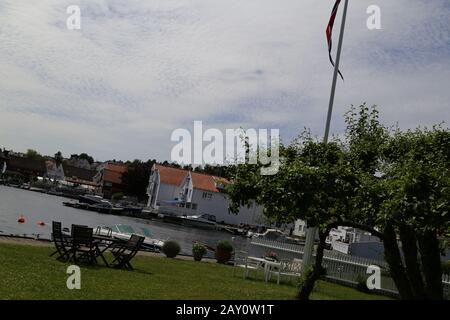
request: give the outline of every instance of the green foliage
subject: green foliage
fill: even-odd
[[[181,249],[179,243],[175,241],[171,240],[167,241],[165,241],[163,247],[162,246],[162,251],[168,258],[172,258],[176,257],[179,253]]]
[[[43,159],[43,156],[37,152],[38,151],[32,149],[28,149],[26,153],[25,152],[25,157],[31,159],[35,160],[39,160]]]
[[[240,165],[234,168],[233,183],[227,188],[231,201],[230,211],[237,213],[240,206],[249,205],[254,201],[264,207],[264,214],[270,221],[290,222],[301,219],[307,222],[308,226],[318,226],[323,233],[335,226],[353,226],[383,238],[384,231],[390,228],[397,233],[402,229],[410,230],[417,239],[403,248],[415,247],[418,241],[420,250],[424,250],[429,235],[442,235],[450,231],[450,130],[440,126],[403,132],[389,129],[380,124],[377,108],[364,105],[353,107],[346,115],[347,130],[345,136],[325,144],[311,136],[310,132],[306,130],[290,144],[280,146],[280,168],[277,174],[270,176],[260,175],[260,165]],[[434,267],[428,267],[427,275],[432,277]],[[432,254],[426,258],[430,266],[435,264],[431,258]],[[428,240],[428,244],[433,243],[432,251],[436,250],[434,242]],[[400,270],[393,277],[399,278]],[[402,261],[392,262],[401,265]]]
[[[73,159],[82,159],[87,160],[89,164],[93,164],[94,162],[94,158],[86,153],[82,153],[80,154],[71,154],[70,158]]]
[[[442,263],[442,273],[445,274],[450,275],[450,260],[443,262]]]
[[[222,251],[232,252],[233,250],[233,245],[232,247],[231,243],[226,240],[219,240],[217,244],[217,249],[224,250]]]
[[[118,201],[123,199],[124,195],[122,192],[117,192],[119,193],[114,193],[111,198],[112,198],[113,201]]]
[[[200,261],[203,256],[207,253],[207,251],[206,247],[200,244],[196,243],[193,245],[192,252],[195,260],[196,260]]]
[[[371,292],[370,290],[367,286],[367,282],[368,276],[364,274],[358,274],[356,278],[357,285],[356,286],[357,290],[358,290],[365,293],[369,293]]]
[[[135,196],[136,196],[140,202],[146,198],[146,192],[152,167],[156,161],[154,160],[149,160],[146,162],[139,160],[135,160],[132,162],[127,162],[128,170],[122,176],[122,182],[124,186],[124,190],[125,194]]]
[[[299,277],[298,284],[300,288],[311,275],[313,271],[313,267],[311,266],[303,266],[301,272],[301,276]]]

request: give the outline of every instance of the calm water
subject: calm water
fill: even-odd
[[[34,235],[39,234],[40,237],[50,239],[51,231],[51,221],[62,221],[63,227],[70,227],[71,224],[78,224],[87,225],[94,228],[100,225],[105,226],[117,224],[126,224],[136,228],[140,226],[148,228],[155,238],[165,240],[169,239],[179,241],[183,254],[191,254],[192,242],[199,241],[215,247],[218,240],[226,239],[233,243],[235,248],[242,248],[246,247],[247,239],[242,237],[234,236],[228,233],[211,230],[206,230],[181,226],[170,224],[157,220],[144,220],[131,217],[126,217],[103,214],[63,206],[61,202],[70,200],[64,198],[0,185],[0,234]],[[20,225],[17,221],[20,215],[24,215],[26,222]],[[36,223],[41,220],[45,222],[46,226],[40,226]]]

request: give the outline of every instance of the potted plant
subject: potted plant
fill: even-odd
[[[222,263],[224,264],[228,262],[231,258],[231,256],[233,249],[232,245],[227,241],[225,240],[221,240],[219,241],[218,241],[215,253],[215,257],[216,257],[218,263]]]
[[[202,257],[206,254],[207,250],[206,250],[205,246],[201,245],[202,244],[195,243],[193,246],[192,250],[193,256],[195,261],[201,261]]]
[[[163,246],[162,247],[162,252],[169,258],[173,258],[177,256],[181,249],[179,244],[175,241],[169,240],[170,241],[165,241]]]

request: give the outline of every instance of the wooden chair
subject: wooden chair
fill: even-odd
[[[114,259],[111,264],[117,268],[125,268],[129,270],[134,270],[130,262],[135,255],[136,255],[140,248],[145,238],[145,237],[133,234],[127,242],[123,243],[119,243],[111,246],[111,251],[114,257]]]
[[[52,239],[56,249],[50,256],[52,256],[56,254],[58,254],[57,260],[67,261],[70,257],[71,251],[71,238],[67,236],[62,233],[62,226],[61,222],[52,221]]]
[[[106,265],[108,265],[100,250],[98,246],[98,241],[93,240],[93,229],[85,226],[76,225],[72,225],[72,252],[71,259],[76,263],[78,260],[78,258],[85,259],[91,264],[97,264],[97,257],[99,256],[102,258]]]

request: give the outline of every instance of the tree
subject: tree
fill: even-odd
[[[357,108],[352,107],[346,117],[347,129],[345,138],[325,144],[313,139],[307,131],[287,147],[280,146],[281,165],[279,172],[273,176],[260,176],[258,165],[243,165],[236,167],[232,185],[228,189],[232,201],[231,210],[235,212],[240,205],[248,205],[252,199],[264,206],[264,214],[272,219],[292,222],[297,219],[305,220],[309,226],[319,227],[319,239],[314,266],[299,289],[299,298],[306,300],[323,271],[321,266],[326,237],[330,229],[337,226],[351,226],[370,232],[382,239],[391,274],[403,299],[442,299],[442,290],[438,234],[449,230],[448,201],[449,197],[449,164],[450,145],[449,131],[436,127],[432,130],[419,130],[414,133],[391,132],[379,124],[377,108],[363,105]],[[400,236],[402,247],[400,251],[396,235]],[[406,258],[404,263],[401,257],[401,250]]]
[[[27,149],[27,152],[25,153],[25,157],[34,160],[41,160],[43,158],[41,154],[39,154],[36,150],[32,149]]]
[[[149,178],[152,166],[157,162],[154,160],[149,160],[146,162],[137,159],[132,162],[127,162],[128,169],[122,176],[122,182],[124,186],[124,193],[127,195],[135,196],[141,201],[146,198],[146,191],[148,186]]]
[[[55,153],[54,158],[57,165],[58,166],[62,163],[63,159],[63,157],[61,151],[57,151],[59,152]]]
[[[350,165],[343,145],[337,141],[325,144],[314,139],[307,131],[287,147],[281,146],[280,155],[282,159],[278,174],[265,176],[259,174],[260,166],[247,164],[236,167],[233,182],[228,188],[228,192],[232,201],[231,212],[237,212],[240,205],[248,205],[253,198],[259,204],[264,206],[264,214],[272,221],[289,223],[299,219],[305,220],[309,227],[318,227],[320,240],[317,249],[314,267],[301,286],[298,296],[301,299],[307,299],[312,291],[315,281],[323,274],[322,261],[326,238],[331,228],[341,225],[348,225],[357,226],[353,220],[349,219],[351,210],[351,200],[355,195],[355,189],[357,185],[357,176]],[[376,234],[376,230],[363,226],[359,226]]]

